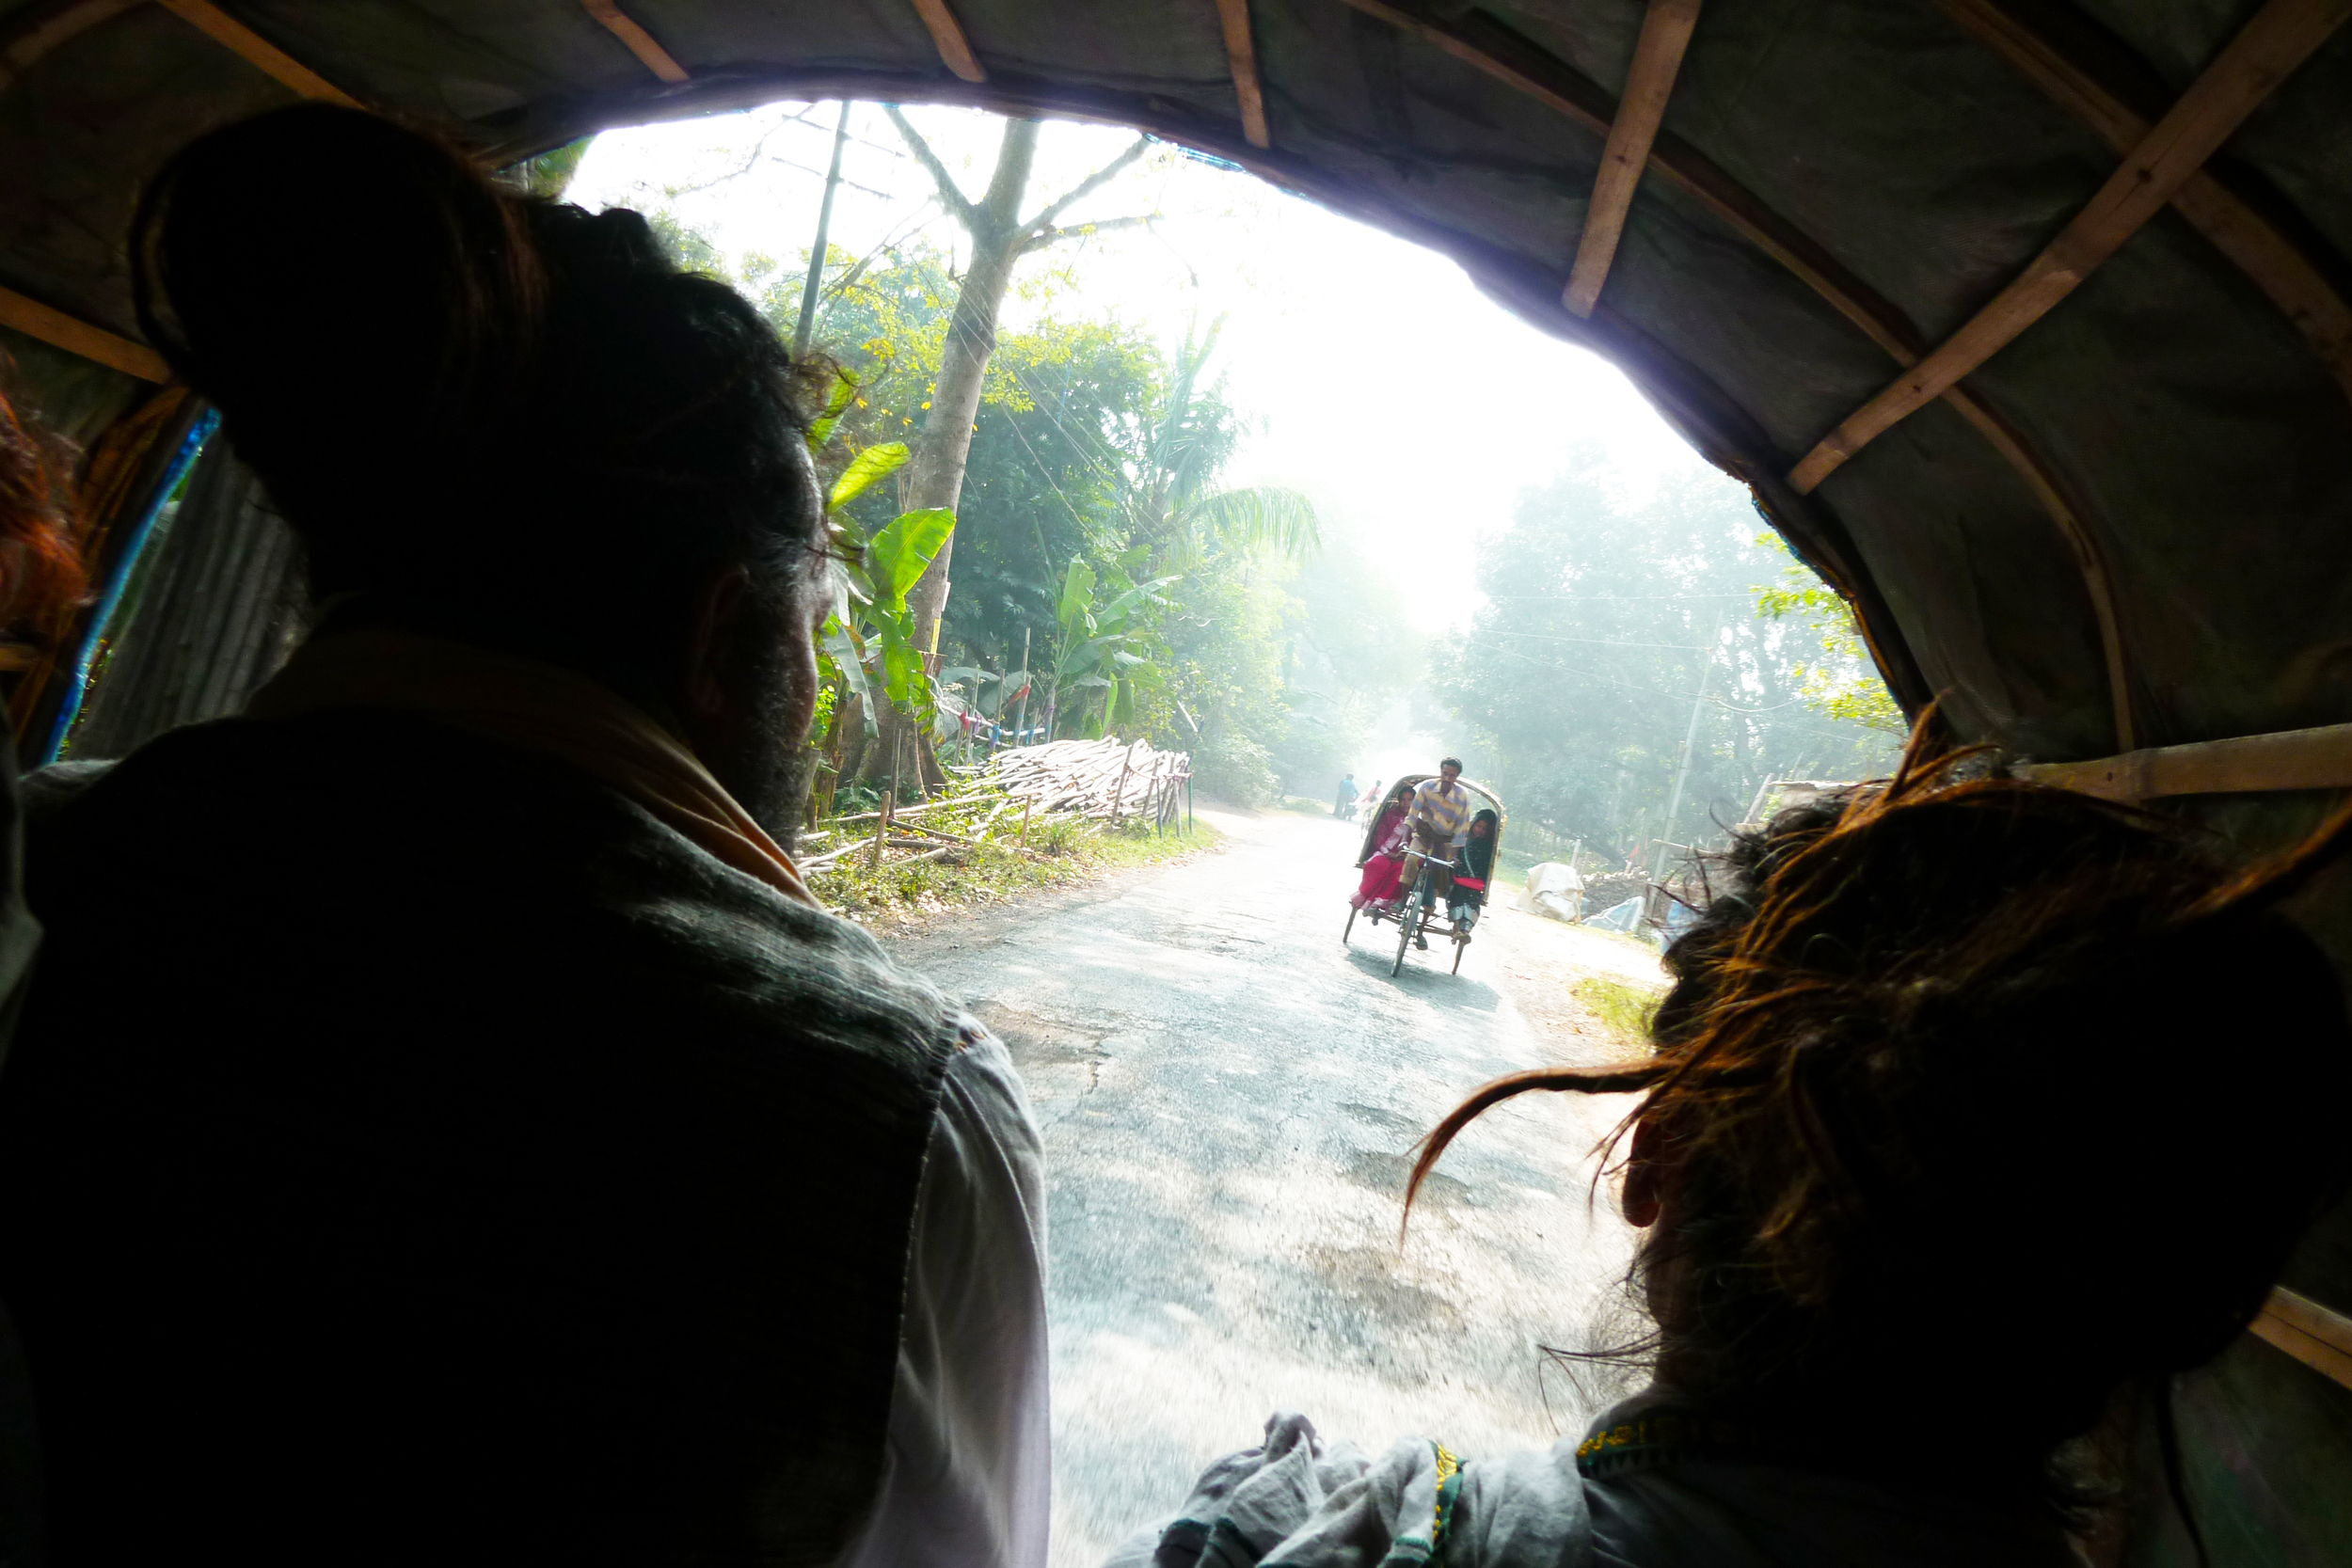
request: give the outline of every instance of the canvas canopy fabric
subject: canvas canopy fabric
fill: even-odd
[[[2153,121],[2260,8],[2247,0],[2090,0],[2078,6],[1989,0],[1716,0],[1700,13],[1595,315],[1580,320],[1559,303],[1645,12],[1630,0],[1499,4],[1313,0],[1102,5],[1056,0],[853,0],[817,8],[707,0],[232,0],[225,6],[94,0],[0,0],[0,287],[122,338],[135,338],[121,236],[141,180],[190,135],[295,95],[203,24],[223,19],[321,88],[441,128],[500,162],[605,127],[802,95],[941,101],[1136,123],[1446,252],[1529,320],[1608,355],[1708,456],[1745,481],[1799,550],[1856,601],[1896,692],[1912,705],[1942,692],[1954,732],[2055,759],[2352,719],[2352,650],[2338,631],[2352,594],[2352,405],[2308,304],[2301,323],[2177,208],[2166,210],[1963,387],[2022,458],[1947,400],[1931,403],[1801,497],[1785,478],[1809,448],[1899,372],[1886,343],[1933,344],[1961,325],[2081,210],[2119,165],[2099,126],[1985,40],[2005,17],[2045,44],[2109,108]],[[2352,235],[2352,34],[2337,32],[2263,100],[2205,171],[2341,304]],[[1242,13],[1269,145],[1249,144],[1221,9]],[[1432,375],[1427,339],[1401,324],[1395,409]],[[925,15],[951,15],[979,82],[955,74]],[[683,80],[664,81],[597,12],[624,17]],[[2105,576],[2113,636],[2105,641],[2083,550]],[[55,354],[34,352],[33,375],[63,379]],[[2125,686],[2128,736],[2120,734],[2110,675]]]

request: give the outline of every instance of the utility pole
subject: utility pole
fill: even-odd
[[[792,352],[796,361],[808,353],[822,276],[829,252],[830,220],[838,185],[851,106],[850,100],[843,100],[834,138],[795,332]]]
[[[1661,826],[1661,832],[1670,834],[1673,831],[1688,775],[1695,740],[1695,734],[1703,709],[1707,687],[1720,637],[1724,611],[1719,608],[1716,624],[1706,648],[1707,655],[1685,738],[1667,813]]]
[[[1032,678],[1029,672],[1032,628],[1025,626],[1022,669],[1023,686],[1019,702],[1019,715],[1016,721],[1016,744],[1026,744],[1022,735],[1025,728],[1025,719]]]

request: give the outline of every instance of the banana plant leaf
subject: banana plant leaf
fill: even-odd
[[[955,514],[946,509],[922,509],[904,513],[877,532],[866,550],[870,562],[873,585],[885,609],[894,611],[904,609],[907,594],[938,552],[955,527]]]
[[[905,464],[910,458],[910,449],[905,442],[890,442],[868,447],[855,456],[834,483],[828,499],[828,511],[839,511],[881,480]]]

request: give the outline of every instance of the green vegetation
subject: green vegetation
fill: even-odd
[[[1524,855],[1541,842],[1532,826],[1617,864],[1646,845],[1653,875],[1684,853],[1653,846],[1718,843],[1722,828],[1742,819],[1769,780],[1869,778],[1891,767],[1900,738],[1865,708],[1869,691],[1893,707],[1867,664],[1825,647],[1824,628],[1851,627],[1833,594],[1788,578],[1759,614],[1757,580],[1795,563],[1756,544],[1756,515],[1743,492],[1704,469],[1671,477],[1639,503],[1618,493],[1603,453],[1589,448],[1571,453],[1563,474],[1521,494],[1509,525],[1481,541],[1476,585],[1488,597],[1467,632],[1443,639],[1429,658],[1429,688],[1463,742],[1472,773],[1498,785],[1513,807],[1514,849]]]
[[[1827,717],[1901,737],[1909,735],[1910,723],[1877,673],[1852,609],[1793,556],[1780,536],[1767,532],[1755,538],[1755,547],[1788,561],[1777,582],[1755,589],[1756,615],[1763,620],[1793,620],[1810,628],[1820,641],[1820,662],[1791,667],[1804,704]]]
[[[1025,325],[1002,325],[987,368],[953,525],[953,588],[942,618],[936,689],[921,678],[915,618],[902,592],[940,547],[899,521],[939,509],[905,510],[908,444],[929,416],[957,287],[945,251],[915,242],[858,258],[836,248],[829,258],[814,340],[850,376],[822,436],[821,475],[837,491],[836,541],[851,579],[829,634],[819,743],[848,801],[889,784],[888,748],[875,744],[880,697],[945,736],[965,712],[1010,724],[1026,690],[1028,721],[1064,736],[1116,734],[1190,752],[1200,794],[1256,806],[1290,788],[1320,794],[1352,764],[1376,719],[1422,673],[1401,595],[1384,574],[1346,552],[1319,553],[1325,524],[1307,497],[1278,486],[1231,485],[1225,475],[1251,423],[1229,403],[1213,361],[1216,326],[1170,350],[1113,319],[1071,319],[1056,312],[1068,279],[1053,272],[1012,284]],[[682,261],[733,281],[787,335],[797,319],[803,274],[755,254],[735,264],[674,218],[657,214],[656,226]]]
[[[1024,835],[1020,803],[977,781],[957,779],[948,802],[901,820],[892,836],[902,841],[945,834],[979,843],[960,844],[942,837],[936,859],[908,860],[904,850],[890,850],[880,866],[869,865],[867,849],[860,847],[806,872],[809,887],[828,908],[869,923],[901,922],[937,913],[1003,903],[1033,891],[1080,883],[1119,871],[1179,859],[1218,847],[1223,835],[1204,822],[1163,835],[1134,820],[1113,828],[1066,816],[1032,817]],[[803,835],[797,858],[806,864],[847,841],[867,841],[875,829],[872,821],[842,823],[834,817]]]
[[[1650,1022],[1661,999],[1662,992],[1598,976],[1588,976],[1576,982],[1570,993],[1587,1007],[1605,1026],[1629,1043],[1647,1045]]]
[[[1260,427],[1230,399],[1217,356],[1221,320],[1164,339],[1082,299],[1070,248],[993,274],[923,234],[901,231],[860,255],[835,245],[821,259],[814,342],[845,371],[819,453],[849,578],[829,636],[819,749],[843,802],[925,792],[897,737],[920,727],[939,745],[971,721],[1028,723],[1060,736],[1116,735],[1189,752],[1201,794],[1250,805],[1317,800],[1406,729],[1438,734],[1512,802],[1507,874],[1583,843],[1583,870],[1642,855],[1651,873],[1718,834],[1768,798],[1771,780],[1867,778],[1891,765],[1902,725],[1844,606],[1767,535],[1739,486],[1695,466],[1630,499],[1599,449],[1570,449],[1554,478],[1523,490],[1509,517],[1432,516],[1438,551],[1422,576],[1432,594],[1458,595],[1457,630],[1430,641],[1417,635],[1393,562],[1373,560],[1311,497],[1283,485],[1245,483],[1236,459]],[[734,281],[788,335],[799,320],[808,258],[725,254],[671,215],[654,220],[682,261]],[[938,480],[927,466],[939,409],[967,403],[977,387],[952,507],[914,504]],[[982,282],[993,331],[979,368],[949,329]],[[932,642],[923,615],[952,553],[952,581]],[[1165,150],[1130,149],[1097,172],[1152,166]],[[938,193],[956,227],[975,232],[948,181]],[[945,177],[903,125],[907,146],[935,182]]]

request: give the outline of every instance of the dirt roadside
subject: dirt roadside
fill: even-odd
[[[1642,1043],[1604,1019],[1576,992],[1580,983],[1597,979],[1650,993],[1662,992],[1669,979],[1656,953],[1629,939],[1569,925],[1540,914],[1520,887],[1500,884],[1478,928],[1465,968],[1485,961],[1538,1037],[1568,1066],[1638,1057],[1645,1049]]]

